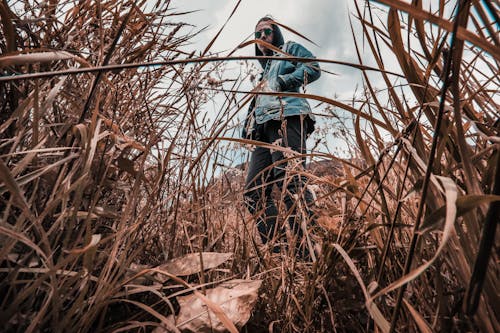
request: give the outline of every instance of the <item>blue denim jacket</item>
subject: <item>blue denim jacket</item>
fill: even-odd
[[[306,84],[317,80],[321,74],[318,63],[314,61],[308,63],[276,60],[268,61],[261,80],[265,82],[264,91],[273,92],[299,92],[301,87]],[[276,120],[289,116],[305,114],[313,115],[308,101],[304,98],[284,96],[257,95],[255,101],[254,114],[255,120],[259,125],[273,119]],[[283,45],[282,49],[284,52],[296,57],[314,58],[311,52],[301,45],[294,42],[288,42]]]

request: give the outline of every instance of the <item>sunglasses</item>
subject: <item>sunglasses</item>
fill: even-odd
[[[255,36],[257,39],[261,38],[261,37],[263,33],[265,36],[270,36],[273,31],[273,30],[269,28],[266,28],[255,32]]]

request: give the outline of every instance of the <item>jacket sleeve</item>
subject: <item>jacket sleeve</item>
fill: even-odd
[[[281,75],[278,76],[278,80],[283,91],[291,90],[291,89],[302,86],[304,84],[310,83],[318,79],[321,75],[321,71],[318,62],[314,61],[309,62],[296,62],[296,66],[294,71],[290,73]],[[311,52],[301,45],[297,43],[291,42],[291,44],[287,51],[291,56],[309,58],[315,58]]]

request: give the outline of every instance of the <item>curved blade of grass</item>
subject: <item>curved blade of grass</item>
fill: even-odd
[[[11,153],[3,154],[5,155],[0,155],[0,158],[4,157],[8,157],[27,154],[53,153],[62,152],[66,150],[73,150],[76,148],[72,147],[56,147],[52,148],[35,148],[27,150],[21,151],[16,151]]]
[[[403,300],[404,304],[405,304],[416,322],[418,327],[422,333],[433,333],[433,331],[431,327],[423,317],[409,302],[404,299]]]
[[[33,148],[33,150],[29,151],[18,152],[19,154],[24,153],[26,153],[26,156],[21,159],[11,171],[12,177],[17,177],[20,173],[25,171],[25,170],[36,156],[37,155],[35,151],[37,150],[45,144],[47,140],[47,136],[40,141]],[[13,154],[7,154],[7,156],[13,156]]]
[[[233,56],[229,57],[204,57],[181,59],[161,61],[105,65],[88,68],[73,68],[62,70],[58,70],[46,72],[23,74],[0,76],[0,82],[4,82],[29,79],[53,77],[54,76],[73,75],[85,73],[90,73],[121,70],[139,68],[155,67],[181,65],[196,63],[218,62],[225,61],[257,60],[260,59],[274,59],[283,61],[310,62],[328,63],[341,65],[378,72],[382,72],[403,78],[404,76],[398,73],[384,70],[378,68],[356,64],[348,62],[317,58],[290,57],[262,56]],[[255,41],[251,41],[248,43],[255,43]]]
[[[271,21],[271,22],[287,30],[300,37],[317,46],[318,46],[315,42],[305,36],[297,31],[291,28],[290,27],[278,22],[274,20]]]
[[[2,226],[0,226],[0,234],[6,235],[8,237],[25,244],[26,245],[31,248],[37,253],[46,261],[48,261],[47,255],[32,241],[28,238],[22,233],[14,231],[9,228]]]
[[[291,55],[285,52],[281,49],[272,44],[259,39],[254,39],[243,43],[238,46],[238,48],[242,48],[252,44],[257,44],[274,51],[274,52],[278,54],[282,54],[288,56],[290,56]]]
[[[144,310],[160,320],[169,330],[173,332],[179,333],[181,332],[169,319],[158,312],[146,304],[131,300],[125,299],[119,299],[117,301],[130,303]]]
[[[362,112],[362,111],[343,103],[323,96],[305,93],[281,92],[270,92],[252,91],[234,90],[230,90],[210,88],[209,90],[249,94],[260,95],[278,96],[285,97],[295,97],[302,98],[311,99],[323,102],[331,105],[336,106],[353,114],[361,117],[386,130],[395,136],[397,133],[394,129],[390,128],[385,122],[379,120],[372,116]]]
[[[22,191],[18,183],[14,178],[11,173],[9,169],[5,164],[1,158],[0,161],[0,178],[4,184],[5,190],[2,191],[0,185],[0,193],[2,193],[6,190],[9,190],[16,200],[16,201],[20,206],[25,213],[31,214],[30,208]]]
[[[11,191],[15,189],[18,185],[24,185],[39,178],[42,175],[46,173],[52,169],[58,166],[63,165],[69,161],[79,156],[80,155],[75,153],[70,155],[63,159],[51,164],[45,166],[39,169],[22,176],[21,176],[16,179],[9,180],[8,178],[5,178],[6,182],[5,186],[0,185],[0,194],[4,193],[7,190]],[[2,168],[0,163],[0,175],[2,175]],[[22,193],[19,188],[18,193]],[[11,182],[14,181],[14,183]]]
[[[51,272],[51,270],[47,268],[18,268],[17,270],[18,272],[34,274],[47,274]],[[55,270],[55,274],[64,276],[68,277],[73,277],[77,276],[82,275],[82,272],[71,271],[67,270],[63,270],[57,269],[59,270]],[[94,282],[99,282],[100,280],[95,276],[89,275],[89,279]],[[7,268],[0,268],[0,272],[4,273],[8,273],[12,271],[11,269]]]
[[[365,297],[366,302],[365,304],[370,314],[370,315],[377,325],[384,333],[389,332],[390,327],[389,323],[383,315],[377,306],[373,301],[373,297],[371,297],[362,279],[360,274],[351,258],[339,244],[335,243],[333,245],[336,250],[340,253],[346,262],[353,273],[359,284],[362,290]]]
[[[49,307],[52,302],[52,298],[54,293],[54,290],[49,284],[50,288],[50,292],[46,295],[44,303],[41,307],[39,311],[37,311],[36,317],[32,319],[30,324],[28,328],[26,329],[25,333],[38,332],[39,330],[37,326],[38,326],[45,315],[45,314],[49,308]]]
[[[401,138],[407,151],[412,157],[422,172],[424,173],[426,169],[426,165],[422,158],[419,156],[415,148],[414,148],[409,140],[405,138]],[[431,182],[439,189],[442,190],[442,188],[439,184],[434,174],[431,174],[430,177]]]
[[[419,19],[426,20],[441,27],[449,32],[453,32],[453,23],[449,21],[436,16],[426,11],[421,10],[406,2],[398,0],[371,0],[373,1],[385,4],[395,9],[406,12]],[[500,47],[489,43],[475,34],[467,30],[462,27],[458,27],[456,37],[462,40],[465,40],[488,52],[493,57],[498,61],[500,61]]]
[[[0,16],[2,20],[2,24],[3,32],[5,38],[7,50],[8,52],[12,52],[17,49],[16,42],[16,32],[14,26],[12,22],[12,13],[7,5],[7,1],[0,1]]]
[[[229,137],[217,137],[213,138],[206,138],[202,140],[215,140],[224,141],[237,142],[246,145],[253,145],[266,148],[284,152],[295,156],[291,158],[308,157],[317,157],[335,160],[347,165],[353,168],[359,170],[363,170],[359,167],[348,160],[340,158],[332,154],[313,152],[315,153],[298,154],[297,152],[285,147],[280,146],[266,143],[261,141],[246,139],[237,138]],[[356,177],[356,179],[360,177],[358,174]],[[371,168],[368,169],[371,170]]]
[[[500,195],[469,195],[463,196],[457,198],[456,202],[457,212],[457,217],[461,216],[467,213],[481,205],[484,204],[500,201]],[[445,218],[447,210],[446,204],[430,214],[424,221],[418,233],[425,233],[435,228],[435,226],[441,219]]]
[[[441,176],[436,176],[440,181],[444,190],[446,198],[446,218],[441,241],[433,257],[424,263],[396,281],[392,283],[375,294],[371,299],[371,301],[400,287],[415,279],[431,266],[441,253],[444,248],[454,229],[454,223],[456,219],[457,209],[456,202],[458,194],[458,190],[455,183],[450,178]]]
[[[356,140],[361,151],[361,153],[365,159],[370,165],[374,165],[375,164],[375,160],[372,155],[368,146],[362,136],[361,131],[360,122],[360,118],[359,114],[357,114],[354,126]]]
[[[241,2],[241,0],[239,0],[234,7],[228,18],[226,20],[223,25],[216,34],[206,47],[202,53],[202,56],[206,54],[209,51],[213,44],[217,39],[229,21],[236,11],[239,6]]]

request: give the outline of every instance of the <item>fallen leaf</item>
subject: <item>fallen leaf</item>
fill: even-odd
[[[172,260],[158,267],[160,269],[176,276],[187,276],[201,272],[203,267],[203,271],[217,267],[231,258],[233,254],[231,253],[203,252],[202,254],[203,266],[201,265],[200,258],[200,253],[192,253]],[[167,276],[160,276],[160,279],[166,280]]]
[[[249,319],[258,297],[258,291],[263,280],[248,280],[236,279],[224,283],[213,289],[206,290],[206,297],[221,308],[239,330]],[[207,306],[204,301],[197,296],[193,294],[186,296],[178,297],[178,301],[180,306],[180,311],[176,319],[176,326],[183,332],[227,332],[227,328],[214,314]]]

